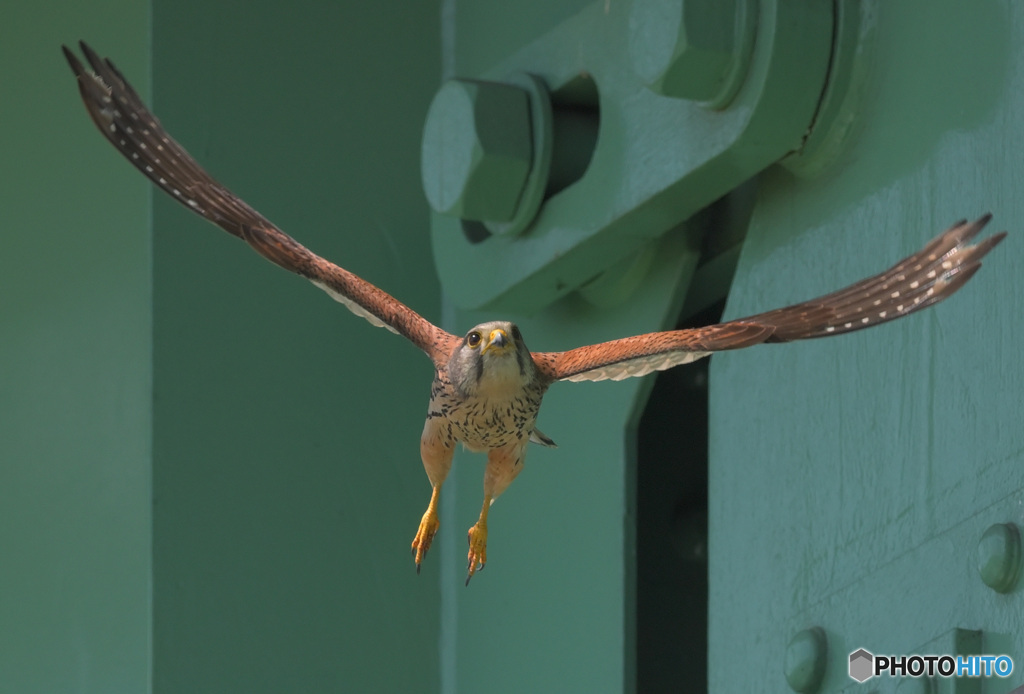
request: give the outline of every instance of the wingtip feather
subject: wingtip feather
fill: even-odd
[[[86,72],[85,66],[72,49],[67,46],[62,44],[61,48],[65,58],[76,77],[80,79],[85,76]]]
[[[88,63],[97,72],[101,71],[102,60],[98,54],[83,40],[79,40],[79,46]]]
[[[1007,231],[1001,231],[978,243],[975,247],[974,255],[978,261],[979,261],[996,246],[1002,242],[1007,237],[1008,233]]]

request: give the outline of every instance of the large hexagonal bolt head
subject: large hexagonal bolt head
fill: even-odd
[[[630,53],[635,71],[654,92],[667,96],[695,100],[716,108],[724,107],[732,98],[743,81],[752,46],[756,20],[756,0],[636,0],[631,11],[629,31]]]
[[[465,79],[453,79],[442,86],[429,108],[423,137],[421,170],[423,185],[429,204],[438,213],[476,221],[505,222],[513,219],[530,172],[533,155],[529,95],[524,89],[507,84]]]

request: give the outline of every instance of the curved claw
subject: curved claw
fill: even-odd
[[[471,579],[478,571],[482,571],[486,564],[487,558],[486,550],[487,534],[487,530],[486,521],[480,520],[469,530],[467,539],[469,546],[468,558],[467,577],[465,585],[468,586]]]
[[[415,561],[417,574],[420,574],[421,564],[429,549],[439,527],[439,521],[437,517],[436,510],[432,504],[423,515],[416,535],[411,545],[412,555]]]

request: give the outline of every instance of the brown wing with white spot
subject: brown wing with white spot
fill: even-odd
[[[87,69],[67,47],[63,47],[64,53],[77,78],[80,91],[89,115],[103,134],[125,158],[170,196],[189,209],[245,241],[263,256],[280,266],[307,278],[353,312],[379,327],[384,327],[407,338],[430,356],[436,364],[445,363],[460,339],[434,325],[382,290],[306,249],[209,175],[163,128],[111,61],[102,59],[83,42],[79,44],[92,70]]]
[[[615,380],[644,375],[694,361],[717,351],[736,349],[760,343],[793,341],[846,333],[890,321],[932,305],[950,296],[966,283],[980,267],[980,260],[1006,236],[1003,231],[973,245],[969,243],[991,219],[989,214],[973,222],[961,221],[929,242],[924,248],[884,272],[817,299],[741,319],[701,328],[654,333],[583,347],[559,353],[534,353],[534,358],[543,376],[551,381]]]

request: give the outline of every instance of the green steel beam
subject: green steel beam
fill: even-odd
[[[372,328],[301,279],[276,269],[238,241],[161,196],[155,202],[155,368],[154,493],[155,686],[158,691],[220,692],[347,691],[438,691],[438,562],[417,576],[407,550],[430,492],[418,448],[433,366],[416,349],[387,331]],[[214,3],[194,1],[154,4],[154,103],[164,125],[218,177],[304,244],[389,291],[436,321],[440,296],[431,263],[426,209],[417,177],[421,123],[439,74],[435,3]]]
[[[5,66],[0,114],[0,326],[0,608],[0,690],[19,694],[148,692],[151,668],[151,568],[152,260],[148,186],[98,137],[84,110],[59,46],[87,38],[100,43],[136,69],[140,92],[149,93],[149,5],[121,0],[91,2],[9,3],[4,10],[0,56]]]
[[[497,82],[477,96],[520,85],[528,74],[545,85],[551,103],[548,115],[520,111],[535,135],[531,177],[523,174],[524,151],[511,158],[497,145],[516,131],[508,123],[510,108],[491,119],[480,105],[471,119],[461,101],[450,98],[452,82],[441,89],[428,117],[424,140],[424,183],[435,210],[432,225],[438,271],[447,294],[460,308],[533,313],[590,281],[776,161],[799,149],[814,120],[827,74],[833,35],[833,4],[820,2],[655,0],[615,3],[598,0],[519,46],[507,39],[506,27],[487,16],[460,26],[462,32],[506,47],[507,54],[494,65],[461,65],[453,77]],[[508,217],[506,188],[520,195],[526,218]],[[496,145],[472,150],[469,135]],[[699,73],[701,85],[677,78]],[[538,185],[545,199],[538,209],[534,197]]]
[[[859,648],[890,654],[930,653],[953,647],[941,636],[960,629],[981,630],[985,653],[1008,654],[1024,663],[1020,626],[1024,621],[1020,587],[1005,595],[987,586],[978,569],[979,544],[991,525],[1024,520],[1024,451],[1021,299],[1023,201],[1019,192],[1024,134],[1024,78],[1021,73],[1023,8],[1013,3],[942,2],[852,3],[861,10],[853,86],[860,98],[847,107],[846,133],[829,146],[827,166],[801,170],[799,179],[779,168],[762,177],[759,197],[729,298],[728,317],[800,300],[880,270],[957,219],[992,211],[995,229],[1010,229],[1011,235],[964,291],[926,313],[847,337],[716,356],[711,365],[709,688],[712,692],[788,691],[783,666],[791,637],[807,627],[820,626],[828,638],[827,664],[820,692],[894,690],[895,682],[872,680],[857,688],[847,674],[847,655]],[[985,681],[984,691],[1008,692],[1024,683],[1024,669],[1007,680]]]

